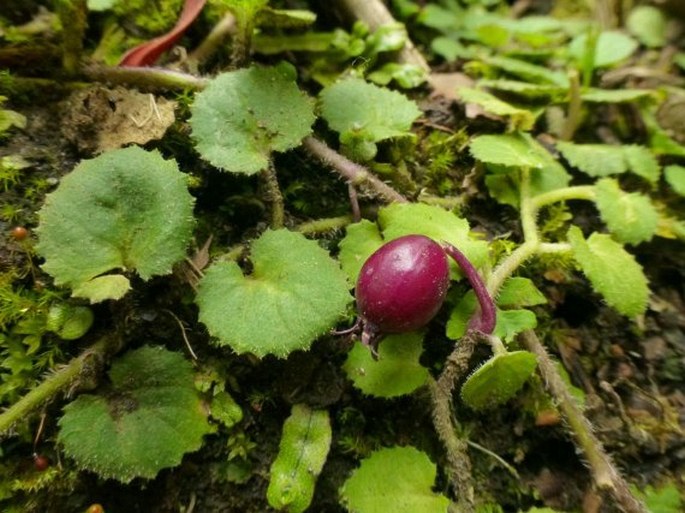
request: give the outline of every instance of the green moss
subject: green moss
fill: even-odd
[[[158,0],[153,2],[146,0],[120,0],[115,4],[114,9],[115,14],[129,19],[135,27],[151,34],[158,34],[168,31],[176,22],[182,10],[183,0]]]

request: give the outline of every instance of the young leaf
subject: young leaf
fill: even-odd
[[[40,213],[38,252],[46,259],[43,268],[55,278],[56,285],[69,285],[77,296],[89,298],[92,302],[121,297],[129,287],[128,279],[121,274],[104,274],[114,270],[135,271],[144,279],[171,272],[172,266],[184,257],[193,226],[192,210],[193,200],[187,189],[185,178],[173,160],[164,160],[158,152],[148,152],[136,146],[105,153],[91,160],[84,160],[68,175],[64,177],[56,191],[48,195]]]
[[[644,178],[653,184],[659,179],[660,169],[657,160],[650,150],[644,147],[635,145],[619,146],[600,144],[578,144],[561,141],[557,143],[557,148],[571,165],[591,176],[600,177],[624,173],[630,171]]]
[[[145,346],[139,349],[130,351],[113,363],[109,373],[112,389],[101,395],[83,394],[64,408],[64,414],[59,421],[59,440],[66,454],[75,460],[78,465],[94,472],[104,478],[112,478],[126,483],[137,477],[154,478],[161,469],[178,465],[184,453],[197,450],[202,442],[202,437],[210,431],[205,412],[193,383],[193,371],[190,363],[179,354],[157,347]]]
[[[607,178],[598,181],[595,188],[596,194],[596,204],[604,221],[619,242],[634,244],[650,240],[656,232],[659,219],[658,213],[648,197],[638,193],[626,193],[621,190],[616,180]]]
[[[394,513],[446,513],[450,502],[445,496],[437,494],[432,491],[436,475],[436,468],[426,454],[412,447],[392,447],[376,451],[362,461],[360,467],[354,471],[344,484],[341,490],[343,502],[350,513],[386,513],[390,510]]]
[[[193,136],[197,143],[197,150],[203,158],[218,168],[238,173],[253,174],[266,168],[274,151],[282,152],[297,146],[309,132],[314,120],[313,103],[295,84],[295,70],[286,62],[274,67],[253,67],[221,74],[211,81],[205,90],[197,94],[191,108],[192,116],[189,121]]]
[[[222,423],[225,427],[230,428],[242,420],[243,416],[243,411],[228,392],[224,391],[221,391],[213,396],[210,405],[210,415],[215,419]]]
[[[361,79],[354,78],[340,81],[324,89],[320,96],[322,117],[328,122],[330,128],[340,133],[342,138],[350,137],[354,134],[367,141],[378,142],[389,138],[407,135],[412,124],[421,114],[415,103],[399,93],[368,83]]]
[[[519,169],[524,167],[532,169],[539,169],[560,166],[543,146],[539,144],[528,134],[518,132],[513,134],[495,135],[483,135],[473,138],[470,144],[470,151],[473,157],[485,163],[501,165]]]
[[[568,239],[571,244],[574,257],[596,291],[603,295],[608,304],[624,315],[629,316],[639,315],[646,310],[649,291],[646,278],[640,266],[635,260],[633,256],[626,252],[622,245],[614,241],[608,235],[593,233],[586,241],[578,227],[572,226],[568,233]]]
[[[378,349],[378,360],[374,359],[371,352],[361,344],[355,344],[349,354],[343,367],[349,378],[357,388],[366,394],[378,397],[391,398],[411,393],[425,383],[429,373],[427,369],[420,365],[419,361],[422,351],[423,334],[416,332],[386,336]]]
[[[512,277],[505,281],[496,299],[497,305],[503,307],[510,307],[533,306],[547,303],[547,300],[540,290],[535,285],[530,279],[521,277]]]
[[[665,181],[670,185],[671,189],[677,194],[685,197],[685,167],[677,165],[669,165],[664,170]]]
[[[641,43],[650,48],[658,48],[664,46],[667,41],[667,20],[663,12],[659,8],[649,5],[639,5],[631,10],[626,21],[626,25],[628,29]]]
[[[524,131],[531,130],[535,123],[537,116],[529,110],[519,108],[512,105],[483,90],[465,87],[457,88],[457,93],[463,102],[476,104],[482,107],[488,113],[509,118],[509,125],[515,129]]]
[[[253,273],[246,277],[236,262],[218,262],[209,267],[200,283],[196,300],[200,308],[199,317],[220,345],[228,345],[238,353],[250,352],[260,357],[270,354],[282,357],[297,349],[307,349],[313,340],[327,331],[343,314],[351,298],[345,274],[323,249],[300,234],[283,229],[264,233],[252,246]]]
[[[270,469],[270,478],[267,497],[269,503],[274,509],[286,510],[290,513],[300,513],[306,510],[311,503],[317,478],[325,463],[331,443],[332,433],[329,416],[327,410],[314,410],[303,404],[297,404],[292,407],[291,416],[285,421],[278,454]]]
[[[381,247],[384,242],[376,223],[366,220],[346,226],[346,235],[340,243],[340,249],[339,258],[342,268],[347,275],[351,283],[356,283],[358,277],[362,267],[365,262],[371,254]]]
[[[601,103],[613,103],[634,102],[642,98],[654,95],[654,90],[648,89],[620,89],[612,90],[593,88],[589,88],[582,91],[581,95],[581,99],[586,102]]]
[[[607,67],[618,63],[628,58],[638,48],[638,43],[631,37],[617,31],[606,31],[599,34],[596,43],[594,51],[593,63],[595,68]],[[587,46],[588,34],[585,33],[578,36],[572,40],[568,47],[569,53],[579,62],[583,61]]]
[[[495,407],[507,401],[517,393],[534,372],[537,366],[536,356],[526,351],[516,351],[496,355],[471,374],[462,387],[461,392],[461,397],[465,404],[476,410],[483,410]]]

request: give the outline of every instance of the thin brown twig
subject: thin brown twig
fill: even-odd
[[[408,200],[401,194],[371,173],[368,169],[351,161],[326,145],[326,144],[312,136],[308,136],[303,141],[304,148],[324,164],[332,168],[347,180],[351,184],[357,186],[362,186],[371,190],[384,199],[389,202],[407,202]]]

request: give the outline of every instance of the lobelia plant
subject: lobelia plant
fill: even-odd
[[[248,67],[182,83],[198,90],[191,101],[189,125],[195,149],[214,178],[250,181],[255,174],[263,190],[267,223],[253,223],[239,247],[222,252],[207,245],[191,258],[185,258],[195,224],[188,177],[158,152],[131,146],[82,161],[47,198],[39,216],[37,252],[45,259],[42,269],[78,298],[126,312],[125,321],[97,321],[110,332],[0,414],[0,435],[21,424],[27,413],[66,391],[91,388],[68,403],[59,416],[56,438],[72,466],[129,484],[134,478],[151,479],[203,446],[205,436],[218,432],[227,437],[227,450],[241,452],[245,463],[254,447],[243,430],[257,420],[263,404],[244,395],[239,383],[241,368],[263,370],[275,360],[309,351],[319,339],[334,356],[324,363],[341,367],[357,391],[348,391],[352,402],[370,397],[391,400],[428,389],[430,416],[444,451],[399,433],[396,447],[384,439],[357,453],[360,461],[340,489],[341,503],[352,513],[374,513],[391,509],[410,512],[488,511],[489,497],[473,487],[469,446],[493,454],[471,442],[460,408],[469,407],[473,416],[486,415],[509,400],[533,397],[543,381],[551,392],[546,401],[562,413],[599,489],[608,490],[626,512],[644,512],[602,449],[559,372],[533,332],[548,311],[546,298],[531,279],[519,275],[526,265],[554,258],[579,268],[605,303],[627,318],[645,314],[650,293],[643,269],[626,248],[665,234],[668,210],[651,197],[663,174],[654,150],[647,146],[573,142],[582,103],[610,104],[650,98],[641,90],[612,91],[591,87],[595,74],[627,58],[637,48],[633,38],[613,31],[571,30],[548,19],[525,22],[469,7],[469,23],[444,13],[463,9],[448,2],[427,5],[420,22],[443,33],[432,44],[435,53],[471,59],[469,69],[490,77],[456,91],[460,99],[505,122],[507,134],[463,135],[465,161],[474,162],[491,199],[517,212],[520,238],[499,232],[488,242],[458,213],[434,204],[410,202],[396,190],[399,171],[388,173],[388,184],[357,163],[389,167],[381,158],[418,138],[410,129],[421,113],[415,101],[356,77],[327,82],[316,103],[299,87],[296,68],[289,63]],[[282,393],[294,405],[283,425],[278,452],[271,461],[265,500],[275,509],[298,513],[310,508],[318,481],[343,429],[335,399],[313,406]],[[390,203],[366,219],[330,218],[297,225],[287,214],[278,155],[301,147],[357,187]],[[498,37],[529,41],[535,36],[549,42],[559,35],[571,39],[567,73],[494,52],[473,52],[463,42],[499,48]],[[182,353],[133,340],[127,323],[165,311],[177,323],[195,366]],[[40,311],[46,320],[41,328],[67,340],[89,337],[94,311],[77,303],[55,302]],[[170,309],[138,312],[135,304],[158,283],[181,287],[180,275],[189,285],[173,305],[192,307],[183,320],[204,324],[192,338],[200,356],[196,356],[182,320]],[[237,17],[234,64],[248,60],[258,16],[279,16],[262,1],[238,2],[224,1]],[[551,153],[530,133],[551,111],[501,100],[497,91],[569,106]],[[362,339],[349,350],[330,330],[351,315],[353,283]],[[582,227],[573,222],[565,207],[566,201],[591,201],[600,219]],[[397,45],[399,31],[392,27],[364,40],[376,55]],[[676,195],[684,195],[683,167],[675,164],[664,169],[664,181]],[[324,136],[338,135],[342,156],[312,136],[313,126]],[[336,259],[333,244],[315,235],[345,227]],[[146,64],[162,46],[152,41],[130,64]],[[487,343],[490,355],[474,363],[475,347]],[[402,193],[410,195],[424,179],[418,172]],[[515,474],[512,467],[496,454],[493,460]],[[438,463],[441,493],[434,491]],[[667,487],[663,500],[676,504]],[[572,185],[573,176],[582,176],[582,185]],[[419,403],[427,399],[418,392],[412,398]],[[160,78],[150,69],[140,76]],[[204,2],[186,2],[199,10]],[[668,228],[677,234],[677,219]]]

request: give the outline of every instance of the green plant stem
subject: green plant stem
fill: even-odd
[[[57,13],[59,17],[62,28],[62,63],[64,71],[68,75],[76,75],[80,69],[83,50],[83,39],[86,27],[88,10],[86,0],[58,0],[57,5]]]
[[[563,128],[559,138],[563,141],[568,141],[572,140],[575,133],[581,122],[582,112],[582,101],[579,75],[578,71],[574,69],[569,74],[569,104],[567,113]]]
[[[566,187],[554,190],[534,196],[530,201],[533,208],[537,211],[542,207],[553,203],[570,200],[584,200],[595,201],[595,186],[574,186],[572,187]]]
[[[442,197],[421,191],[417,199],[419,202],[442,207],[451,210],[458,210],[462,208],[464,204],[464,200],[463,197]]]
[[[362,186],[373,191],[378,196],[389,202],[407,202],[406,198],[374,175],[364,167],[351,161],[329,147],[321,141],[311,136],[307,136],[303,141],[304,148],[324,164],[332,168],[342,176],[350,183],[355,186]]]
[[[112,337],[104,337],[63,367],[57,370],[13,405],[0,414],[0,437],[6,435],[19,422],[27,417],[31,412],[52,399],[59,393],[70,389],[80,381],[92,378],[93,370],[111,355],[117,352],[121,346],[119,340]]]
[[[284,200],[279,186],[276,173],[271,161],[268,167],[261,172],[261,176],[266,200],[270,207],[270,226],[274,229],[278,229],[284,227],[285,217]]]
[[[601,443],[593,433],[591,424],[581,411],[558,372],[555,364],[538,338],[532,330],[525,330],[520,336],[523,346],[537,357],[539,371],[548,390],[555,400],[557,405],[564,416],[577,445],[583,452],[595,484],[599,489],[611,493],[621,510],[626,513],[647,513],[645,506],[633,496],[626,482],[616,469],[608,455],[604,450]]]
[[[452,397],[455,384],[468,370],[468,364],[477,342],[474,336],[468,334],[459,341],[452,353],[448,356],[445,367],[437,380],[429,379],[429,386],[433,407],[432,417],[435,429],[446,451],[446,469],[448,476],[456,491],[457,497],[456,507],[449,509],[464,513],[471,513],[475,511],[474,489],[467,441],[459,436],[462,431],[459,427],[455,418],[451,412]]]
[[[216,53],[221,46],[236,29],[235,17],[230,12],[222,17],[196,49],[189,53],[188,60],[196,66],[198,66],[206,62],[210,57]]]
[[[91,66],[83,70],[86,77],[92,80],[114,84],[132,86],[147,90],[201,90],[209,83],[208,79],[185,73],[156,68],[132,67]]]
[[[301,224],[296,227],[296,230],[301,233],[307,235],[313,235],[325,233],[341,229],[353,222],[352,216],[339,216],[341,217],[326,218],[309,221]]]

